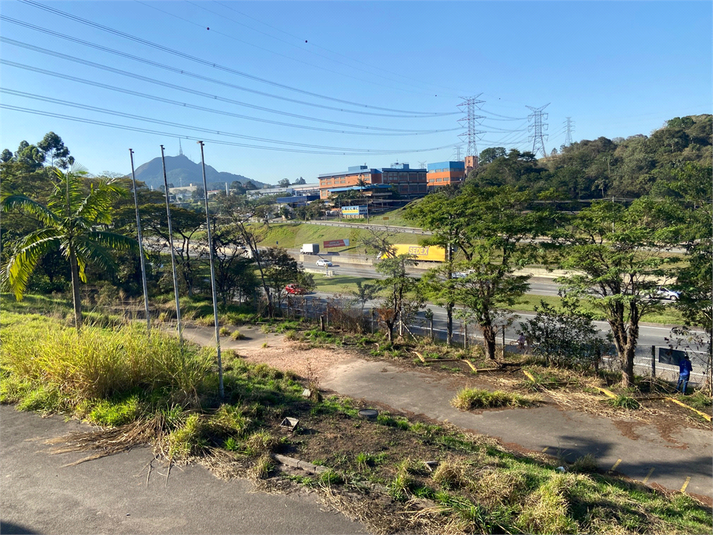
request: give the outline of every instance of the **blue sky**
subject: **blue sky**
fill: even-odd
[[[318,175],[360,164],[383,168],[395,162],[421,163],[455,159],[455,145],[462,144],[460,98],[481,95],[482,132],[477,143],[478,152],[491,145],[529,150],[527,106],[539,107],[549,103],[547,151],[565,142],[564,118],[575,121],[574,140],[649,134],[671,117],[712,112],[713,8],[711,2],[301,2],[161,1],[29,2],[0,1],[0,60],[0,147],[15,150],[22,139],[36,144],[50,129],[62,137],[76,159],[92,173],[130,171],[128,149],[134,148],[137,165],[160,155],[159,144],[165,144],[168,156],[177,154],[179,136],[185,153],[196,162],[200,156],[195,139],[206,139],[206,162],[221,171],[228,171],[269,183],[301,177],[313,183]],[[102,65],[104,69],[44,53],[32,46]],[[123,128],[76,122],[56,115],[114,124]],[[162,50],[112,32],[116,31],[160,45]],[[79,44],[76,39],[115,50],[121,55]],[[154,62],[164,68],[130,59],[126,55]],[[143,79],[132,78],[107,68],[133,73]],[[62,35],[30,29],[27,23]],[[36,6],[62,11],[66,17]]]

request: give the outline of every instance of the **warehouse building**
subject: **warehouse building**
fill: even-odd
[[[427,191],[426,184],[427,169],[411,169],[408,164],[395,163],[390,167],[378,169],[363,165],[349,167],[346,172],[330,173],[319,175],[320,198],[326,200],[334,193],[346,191],[352,189],[368,191],[372,189],[384,189],[383,185],[387,187],[393,186],[400,196],[407,199],[417,198],[425,195]],[[382,186],[378,188],[372,188],[376,185]]]
[[[434,188],[458,184],[462,183],[465,179],[466,173],[466,166],[464,162],[460,161],[448,161],[428,164],[427,183],[429,190]]]

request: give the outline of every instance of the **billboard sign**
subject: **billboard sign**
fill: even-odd
[[[343,239],[341,240],[336,240],[324,241],[323,244],[323,248],[326,248],[345,247],[349,246],[349,239]]]
[[[368,210],[368,206],[364,205],[365,206],[346,206],[341,208],[343,215],[356,216],[365,216]]]

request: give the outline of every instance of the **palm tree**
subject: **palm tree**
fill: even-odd
[[[1,282],[13,292],[17,300],[21,300],[33,271],[42,257],[49,252],[57,250],[68,260],[70,267],[76,329],[80,329],[82,322],[81,303],[79,289],[80,280],[86,283],[86,264],[93,263],[107,270],[114,264],[108,249],[133,249],[139,244],[133,239],[104,229],[111,223],[111,204],[113,200],[126,194],[126,190],[111,180],[103,180],[91,185],[87,193],[86,183],[82,178],[84,172],[64,172],[54,167],[53,172],[58,180],[46,206],[23,195],[10,195],[3,199],[0,206],[3,212],[19,208],[35,216],[43,226],[18,241],[14,253],[3,270]]]

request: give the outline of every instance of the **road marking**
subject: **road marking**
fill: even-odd
[[[691,477],[690,476],[686,478],[685,482],[682,487],[680,492],[684,493],[690,481]]]
[[[550,448],[546,447],[542,450],[542,453],[544,453]]]
[[[614,464],[610,470],[608,471],[614,471],[618,466],[621,462],[623,460],[619,459],[614,463]]]
[[[645,485],[648,481],[654,470],[654,467],[652,467],[649,471],[645,478],[644,478],[643,482]]]

